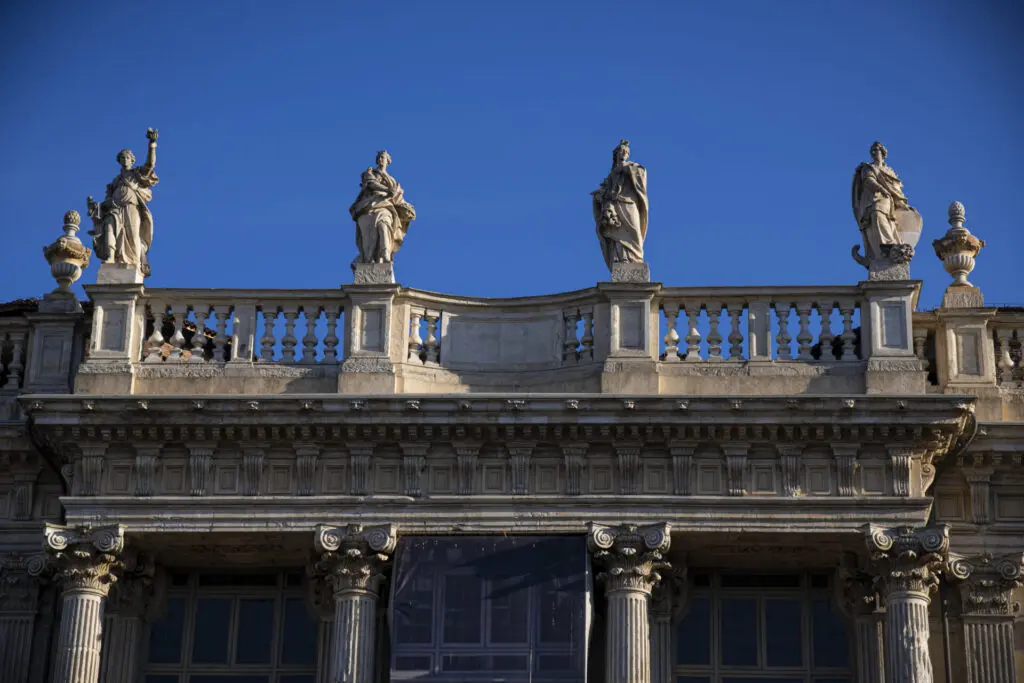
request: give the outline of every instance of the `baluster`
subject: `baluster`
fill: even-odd
[[[914,352],[916,357],[922,362],[923,369],[927,371],[930,365],[925,353],[925,346],[927,339],[928,329],[921,327],[917,327],[912,330],[913,338]]]
[[[215,334],[213,342],[213,349],[212,360],[219,363],[228,362],[227,333],[227,321],[233,307],[229,304],[222,304],[214,307],[215,325]]]
[[[1014,332],[1013,328],[997,328],[996,334],[999,345],[999,349],[997,367],[998,367],[1000,380],[1004,383],[1013,381],[1014,367],[1014,362],[1011,355],[1011,342]]]
[[[11,360],[8,366],[8,376],[2,388],[5,389],[17,389],[20,385],[24,367],[22,361],[22,356],[24,344],[27,334],[21,331],[10,331]]]
[[[423,316],[423,309],[410,308],[408,352],[408,361],[417,364],[423,364],[421,353],[423,349],[423,340],[420,334],[421,323]]]
[[[593,360],[593,346],[594,342],[593,325],[593,308],[587,308],[582,311],[584,326],[584,333],[581,340],[582,346],[581,358]]]
[[[279,307],[275,305],[268,305],[261,307],[264,323],[264,335],[260,338],[261,350],[261,360],[267,362],[273,362],[275,340],[274,331],[274,326],[278,315]]]
[[[743,350],[742,346],[744,339],[740,326],[740,317],[744,307],[743,303],[736,303],[726,304],[726,309],[731,321],[731,331],[728,337],[730,343],[729,356],[729,360],[739,361],[743,361]]]
[[[697,328],[698,320],[701,308],[701,304],[697,303],[686,303],[684,306],[688,321],[688,332],[685,338],[687,345],[687,349],[685,361],[692,362],[698,362],[701,360],[700,355],[700,348],[701,336]]]
[[[841,361],[853,361],[857,360],[855,346],[856,336],[853,329],[853,316],[855,308],[855,303],[848,301],[838,303],[843,323],[843,330],[841,334],[843,345]]]
[[[427,337],[424,343],[425,355],[425,362],[429,364],[439,364],[439,343],[437,337],[437,329],[440,313],[435,311],[425,311],[424,317],[427,322]]]
[[[166,315],[166,306],[163,302],[156,300],[150,300],[149,306],[153,320],[153,332],[147,340],[148,347],[145,355],[144,362],[150,363],[163,361],[162,354],[162,347],[165,343],[165,339],[162,334],[162,329]]]
[[[337,346],[340,340],[337,335],[337,322],[339,315],[338,307],[335,303],[330,306],[325,308],[326,322],[327,328],[324,340],[324,363],[336,363],[338,359],[337,354]]]
[[[664,338],[665,350],[665,361],[678,362],[680,359],[678,346],[680,339],[679,335],[676,329],[678,315],[680,308],[679,303],[673,303],[667,302],[663,304],[663,309],[666,320],[667,332]]]
[[[812,307],[812,303],[805,301],[795,303],[798,316],[799,330],[797,335],[798,349],[798,359],[802,361],[808,361],[813,360],[811,353],[811,348],[813,340],[813,336],[809,329],[809,320]]]
[[[721,344],[723,339],[719,327],[719,320],[722,308],[720,303],[706,307],[709,321],[709,334],[707,338],[708,344],[708,361],[722,361],[722,349]]]
[[[305,364],[316,364],[316,346],[318,340],[316,334],[316,323],[319,318],[321,309],[319,305],[313,305],[303,306],[303,311],[306,322],[306,332],[302,339],[303,349],[300,363]]]
[[[196,323],[195,331],[191,341],[191,353],[189,361],[195,363],[205,362],[205,349],[206,339],[204,322],[208,314],[211,307],[207,304],[193,304],[192,308]]]
[[[579,313],[577,309],[563,310],[563,315],[565,326],[565,337],[563,353],[563,362],[576,362],[578,359],[578,349],[580,345],[577,332],[577,326],[579,319]]]
[[[821,330],[819,341],[821,351],[819,360],[823,361],[833,361],[835,358],[833,351],[834,336],[831,329],[831,316],[835,305],[834,302],[818,303],[818,309],[821,320]]]
[[[285,323],[285,331],[282,340],[282,363],[295,363],[295,347],[299,341],[294,335],[296,320],[299,310],[294,306],[282,307]]]
[[[779,330],[776,337],[778,356],[778,360],[792,360],[791,337],[788,330],[788,317],[790,312],[791,304],[789,303],[780,304],[776,303],[774,307],[778,318]]]
[[[169,342],[172,348],[168,360],[182,360],[182,353],[185,349],[184,324],[187,318],[188,304],[179,302],[177,303],[171,303],[171,310],[174,321],[174,332],[169,340]]]

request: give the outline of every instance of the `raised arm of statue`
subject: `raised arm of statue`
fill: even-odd
[[[147,131],[146,136],[149,141],[147,158],[144,164],[144,169],[148,172],[152,171],[155,167],[156,157],[156,151],[158,135],[158,131],[150,127]]]

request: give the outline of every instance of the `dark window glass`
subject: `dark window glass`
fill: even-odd
[[[248,674],[249,675],[227,674],[193,674],[188,677],[188,683],[270,683],[269,676]]]
[[[274,628],[274,617],[275,599],[241,599],[239,603],[238,622],[235,647],[237,664],[269,664],[272,660],[272,647]]]
[[[178,675],[150,675],[145,678],[146,683],[178,683]]]
[[[711,575],[704,573],[694,575],[694,585],[697,587],[711,587]]]
[[[755,574],[740,574],[721,576],[721,588],[800,588],[800,575],[774,574],[759,575]]]
[[[315,683],[315,676],[311,674],[297,675],[283,675],[278,678],[279,683]]]
[[[277,574],[201,574],[198,581],[199,587],[277,587]]]
[[[757,600],[753,598],[722,598],[720,605],[720,624],[719,641],[721,645],[721,664],[729,666],[756,666],[758,662],[758,609]]]
[[[710,626],[711,608],[711,601],[709,597],[698,596],[693,598],[689,611],[677,627],[676,636],[677,648],[677,663],[685,665],[711,665],[711,630]]]
[[[776,678],[748,677],[730,677],[721,678],[721,683],[804,683],[803,677],[797,678]]]
[[[769,667],[803,666],[802,603],[797,599],[765,599],[764,604],[765,621],[766,663]]]
[[[848,677],[827,677],[825,678],[817,678],[813,679],[815,683],[851,683],[851,679]]]
[[[550,582],[542,587],[539,596],[540,639],[543,644],[570,643],[583,641],[576,632],[577,622],[575,618],[574,603],[578,597],[573,593],[561,587],[558,582]]]
[[[845,617],[833,604],[831,600],[823,598],[812,600],[812,607],[813,656],[815,667],[844,667],[849,665],[849,658],[850,638]]]
[[[705,677],[693,676],[681,676],[676,678],[676,683],[710,683],[710,678]]]
[[[491,670],[499,670],[521,672],[525,672],[529,670],[529,658],[526,656],[512,655],[494,655]]]
[[[284,613],[284,626],[282,634],[282,646],[281,663],[287,665],[315,665],[318,636],[318,625],[315,620],[311,618],[307,610],[304,599],[295,598],[285,600]]]
[[[395,658],[394,671],[429,671],[431,667],[431,660],[430,656],[400,656]]]
[[[150,632],[148,659],[149,663],[166,664],[173,664],[181,662],[181,656],[186,606],[185,598],[173,597],[168,600],[166,613],[163,618],[153,623]]]
[[[490,612],[490,639],[492,643],[509,644],[525,644],[529,641],[528,621],[529,595],[520,579],[510,581],[492,582],[492,589],[488,597]]]
[[[172,573],[170,577],[170,582],[171,586],[176,587],[180,587],[187,586],[188,584],[189,575],[182,573]]]
[[[539,655],[537,659],[537,672],[542,673],[549,673],[570,672],[574,670],[576,666],[575,658],[571,655]]]
[[[830,585],[830,577],[826,574],[815,574],[811,576],[810,583],[810,587],[813,589],[827,589]]]
[[[480,578],[473,576],[449,575],[445,577],[443,641],[446,643],[461,644],[475,644],[481,642],[481,610],[483,582]]]
[[[446,672],[470,672],[483,671],[487,669],[487,657],[480,655],[444,655],[442,658],[442,669]]]
[[[297,588],[303,586],[304,582],[302,572],[291,572],[286,575],[285,582],[285,586],[291,588]]]
[[[196,610],[192,662],[197,663],[228,663],[228,643],[232,601],[228,599],[212,598],[201,598],[196,601]],[[196,676],[192,676],[191,683],[204,683],[196,680]],[[212,678],[209,683],[217,683]]]
[[[395,621],[395,642],[399,644],[428,644],[432,642],[432,626],[434,595],[434,583],[431,575],[411,578],[396,594],[393,612]]]

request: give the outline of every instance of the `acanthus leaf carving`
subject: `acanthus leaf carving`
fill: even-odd
[[[672,567],[663,557],[671,545],[669,524],[659,524],[643,526],[631,525],[610,526],[592,523],[588,525],[588,546],[595,559],[604,569],[597,576],[598,580],[604,582],[608,590],[638,591],[650,595],[654,586],[661,580],[661,571]]]

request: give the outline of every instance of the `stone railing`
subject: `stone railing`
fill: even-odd
[[[341,290],[228,290],[146,289],[139,298],[137,313],[145,327],[145,335],[136,360],[146,363],[200,363],[255,362],[309,365],[321,363],[336,364],[341,360],[339,319],[343,319],[345,295]]]
[[[1022,365],[1022,351],[1024,351],[1024,309],[1019,310],[998,310],[989,326],[993,333],[996,375],[997,381],[1001,384],[1007,384],[1024,381],[1024,365]]]

